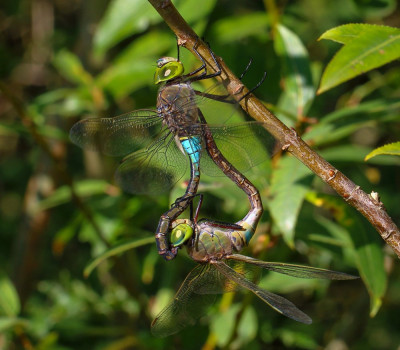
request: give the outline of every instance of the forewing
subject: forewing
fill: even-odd
[[[155,111],[151,110],[138,110],[112,118],[90,118],[82,120],[73,125],[70,131],[70,138],[73,143],[83,148],[101,151],[102,153],[113,156],[123,156],[136,151],[151,143],[152,139],[162,130],[162,121]]]
[[[311,318],[296,307],[293,303],[282,297],[262,289],[252,282],[248,280],[242,275],[238,273],[234,270],[221,261],[217,261],[214,265],[219,272],[239,285],[249,290],[275,310],[284,315],[296,321],[307,324],[311,324],[312,322]]]
[[[127,192],[138,194],[159,194],[168,191],[183,175],[189,167],[189,163],[187,158],[178,148],[175,143],[173,136],[169,134],[166,138],[161,138],[156,141],[148,148],[134,153],[124,158],[117,170],[115,177],[120,186]]]
[[[240,110],[239,105],[228,93],[222,84],[214,81],[209,84],[208,81],[203,81],[202,84],[194,83],[193,86],[196,96],[190,100],[184,97],[177,97],[175,105],[180,106],[186,110],[196,109],[199,108],[205,117],[207,123],[212,124],[222,124],[228,121],[233,122],[238,122],[243,121],[243,115]]]
[[[229,125],[213,126],[208,126],[213,136],[216,146],[222,154],[235,168],[241,172],[245,172],[267,159],[271,156],[271,151],[275,142],[274,138],[263,128],[263,123],[255,121]],[[207,174],[213,176],[217,176],[221,175],[220,170],[216,170],[213,160],[204,151],[201,160],[201,169]]]
[[[226,258],[248,263],[259,267],[267,270],[295,277],[302,278],[310,279],[314,278],[336,280],[349,280],[359,278],[359,277],[344,273],[330,270],[317,268],[306,266],[291,264],[282,263],[276,262],[267,262],[256,259],[246,256],[238,254],[234,254]]]
[[[212,274],[214,267],[207,265],[198,265],[190,272],[180,287],[173,300],[169,305],[167,305],[153,321],[151,327],[151,331],[154,336],[161,337],[165,337],[178,332],[187,326],[192,325],[196,322],[196,320],[205,314],[208,307],[215,301],[215,295],[211,294],[199,294],[195,291],[200,287],[201,287],[210,283],[210,270]]]

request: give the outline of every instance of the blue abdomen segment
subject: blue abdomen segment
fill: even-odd
[[[201,138],[198,136],[193,136],[189,137],[184,137],[180,138],[181,144],[185,151],[189,156],[193,164],[197,166],[198,169],[200,160],[201,152]]]

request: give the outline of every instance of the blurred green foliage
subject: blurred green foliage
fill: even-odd
[[[197,325],[167,339],[154,339],[149,332],[151,320],[172,297],[193,264],[181,253],[173,262],[166,262],[159,258],[154,244],[149,245],[160,216],[174,199],[183,193],[184,182],[178,184],[169,197],[130,196],[121,192],[113,183],[113,173],[119,161],[80,150],[68,142],[68,131],[74,122],[86,116],[114,116],[134,109],[154,106],[157,90],[152,81],[156,60],[163,55],[176,56],[176,39],[146,0],[57,0],[13,1],[5,0],[0,8],[0,76],[9,93],[0,95],[0,349],[213,349],[319,349],[394,349],[400,342],[397,318],[400,311],[400,270],[398,260],[365,219],[352,209],[300,163],[287,155],[278,155],[269,163],[252,170],[248,176],[261,191],[266,210],[248,253],[263,260],[301,263],[359,274],[363,281],[335,282],[299,280],[273,274],[264,276],[260,284],[272,292],[283,294],[313,318],[312,326],[302,325],[281,316],[248,295],[227,293]],[[251,57],[254,61],[244,79],[246,86],[253,87],[266,70],[268,80],[255,92],[281,120],[293,127],[330,162],[367,192],[376,191],[395,222],[400,222],[399,195],[400,189],[399,158],[393,155],[381,155],[364,162],[364,157],[377,147],[398,141],[400,133],[400,68],[397,61],[381,66],[398,57],[398,49],[378,51],[365,62],[364,73],[353,78],[348,70],[338,77],[337,67],[352,58],[359,60],[360,50],[399,35],[400,13],[395,0],[279,1],[250,2],[218,0],[175,0],[174,4],[191,26],[209,41],[213,50],[239,75]],[[228,179],[203,177],[200,191],[206,194],[201,216],[233,223],[243,216],[249,208],[244,195]],[[371,33],[366,27],[337,27],[348,23],[378,24],[394,27]],[[182,49],[187,72],[198,65],[196,59]],[[324,76],[319,95],[315,94],[323,72]],[[323,36],[340,43],[316,39],[335,26]],[[102,255],[112,246],[111,258]],[[99,263],[86,280],[82,271],[89,273]]]

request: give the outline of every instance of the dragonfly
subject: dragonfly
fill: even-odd
[[[116,179],[122,188],[128,192],[138,194],[156,194],[168,191],[184,174],[186,169],[190,168],[190,178],[185,193],[173,203],[170,209],[161,216],[155,235],[158,253],[167,260],[173,259],[177,253],[177,247],[171,246],[168,235],[171,223],[188,207],[197,192],[200,176],[200,169],[211,176],[224,174],[230,178],[249,196],[253,197],[257,195],[253,185],[241,174],[269,157],[264,145],[271,145],[272,136],[264,130],[261,122],[245,122],[234,124],[208,125],[200,107],[206,99],[232,103],[226,95],[218,95],[196,90],[191,86],[193,82],[220,76],[221,68],[213,52],[210,51],[218,71],[208,74],[205,62],[197,50],[197,44],[192,48],[202,63],[200,67],[187,74],[183,74],[184,70],[183,64],[179,60],[179,45],[178,58],[166,57],[158,59],[154,79],[154,84],[162,84],[158,92],[157,109],[141,109],[112,118],[89,118],[77,122],[70,131],[70,139],[78,146],[100,151],[108,155],[124,157],[116,172]]]
[[[219,222],[207,219],[197,220],[199,208],[201,204],[201,199],[195,215],[188,219],[177,219],[172,224],[171,240],[173,245],[185,245],[189,256],[199,264],[188,274],[171,303],[166,306],[153,321],[151,327],[152,334],[158,337],[165,337],[178,332],[187,326],[195,324],[196,320],[205,314],[208,308],[215,300],[217,294],[236,291],[241,289],[250,291],[277,312],[296,321],[306,324],[312,324],[311,318],[292,303],[283,297],[263,289],[257,285],[262,269],[299,278],[317,278],[335,280],[351,280],[359,277],[344,273],[320,268],[277,262],[267,262],[243,255],[238,254],[247,244],[247,237],[251,237],[254,233],[254,228],[259,219],[257,211],[250,210],[246,217],[235,224]]]

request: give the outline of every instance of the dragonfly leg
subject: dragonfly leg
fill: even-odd
[[[220,75],[222,70],[221,69],[220,65],[215,55],[208,45],[210,53],[217,68],[217,70],[215,73],[207,74],[207,69],[205,60],[203,58],[197,50],[198,45],[197,41],[193,48],[193,50],[199,59],[202,63],[202,66],[198,68],[192,72],[184,76],[186,77],[190,77],[202,70],[204,70],[201,74],[197,76],[190,79],[191,82],[195,81],[212,78]]]
[[[250,58],[249,62],[244,70],[241,74],[239,78],[241,80],[242,80],[244,76],[248,71],[253,61],[253,60],[254,59]]]
[[[263,76],[260,81],[256,84],[256,86],[251,89],[244,95],[240,98],[239,102],[247,97],[259,87],[260,87],[263,82],[265,81],[267,73],[265,71],[263,75]]]
[[[202,205],[203,199],[203,195],[201,194],[199,194],[199,198],[200,197],[198,205],[195,212],[194,218],[192,217],[191,217],[191,222],[192,221],[195,221],[193,222],[197,223],[199,212]],[[193,215],[193,213],[190,214],[192,215],[190,216],[194,216]],[[193,210],[193,207],[192,208]]]
[[[198,41],[197,40],[193,48],[193,49],[198,57],[202,63],[202,64],[200,67],[189,73],[184,76],[186,78],[190,77],[196,74],[202,70],[204,70],[204,72],[200,75],[202,75],[206,74],[206,64],[204,60],[199,54],[197,50],[198,45]]]

